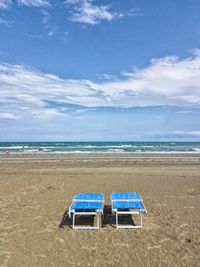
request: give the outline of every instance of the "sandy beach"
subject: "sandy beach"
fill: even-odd
[[[141,157],[136,155],[132,157],[86,157],[54,156],[48,155],[44,156],[18,155],[19,156],[0,155],[0,266],[199,266],[200,256],[200,155],[194,155],[153,156]],[[100,230],[71,230],[69,217],[65,216],[73,195],[79,192],[103,192],[106,200],[105,204],[108,212]],[[112,191],[134,191],[141,194],[148,212],[144,217],[144,229],[115,229],[114,219],[109,213],[109,197]]]

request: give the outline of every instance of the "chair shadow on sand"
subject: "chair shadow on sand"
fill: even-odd
[[[89,226],[93,226],[95,222],[95,216],[89,216],[83,215],[85,216],[76,216],[76,226],[87,225]],[[59,228],[64,228],[66,226],[70,227],[72,230],[72,218],[70,218],[68,212],[68,208],[63,215],[62,219],[59,225]]]
[[[111,206],[109,205],[105,205],[104,208],[104,213],[102,221],[103,221],[102,226],[102,227],[106,227],[106,225],[110,225],[111,227],[116,228],[116,217],[111,211]],[[130,214],[125,214],[127,215],[118,215],[118,220],[119,224],[124,225],[131,225],[135,226],[134,220]]]
[[[110,205],[106,205],[105,204],[101,222],[101,227],[103,228],[109,225],[114,228],[116,228],[116,217],[111,212],[111,207]],[[83,215],[85,216],[77,216],[76,219],[76,225],[86,225],[93,226],[95,222],[95,216],[87,216]],[[120,225],[131,225],[135,226],[134,220],[130,214],[125,214],[127,215],[118,215],[118,220]],[[59,225],[59,228],[63,228],[66,226],[72,228],[72,218],[69,218],[68,212],[68,208],[64,213],[61,221]]]
[[[61,221],[59,225],[59,228],[64,228],[66,226],[71,227],[72,220],[73,219],[69,218],[68,212],[68,208],[64,213]]]

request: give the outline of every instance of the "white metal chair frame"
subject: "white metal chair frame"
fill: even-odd
[[[116,218],[116,228],[119,229],[126,229],[139,228],[143,228],[143,220],[142,215],[143,213],[147,213],[147,211],[143,203],[143,199],[111,199],[111,203],[112,213],[115,214]],[[126,211],[120,210],[113,208],[113,202],[142,202],[142,204],[144,207],[144,209],[134,209]],[[138,214],[139,224],[140,225],[119,225],[118,215],[122,214],[120,215],[126,215],[130,214],[131,215]]]
[[[100,229],[101,225],[101,216],[103,213],[103,206],[104,200],[93,200],[77,199],[73,198],[73,202],[101,202],[102,204],[102,205],[101,209],[97,209],[94,211],[76,211],[75,209],[71,209],[71,205],[69,208],[68,215],[69,213],[69,218],[73,217],[72,218],[72,229]],[[75,225],[76,215],[81,216],[91,216],[89,215],[96,216],[97,218],[97,224],[93,226],[79,226]]]

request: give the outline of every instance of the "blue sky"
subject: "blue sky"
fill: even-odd
[[[38,0],[0,0],[0,141],[23,141],[104,140],[145,141],[157,140],[200,141],[200,1],[194,0],[116,0],[112,1],[88,0],[68,0],[64,1]]]

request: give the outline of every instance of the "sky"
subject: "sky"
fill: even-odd
[[[200,141],[200,0],[194,0],[62,0],[0,0],[0,141],[138,141]]]

